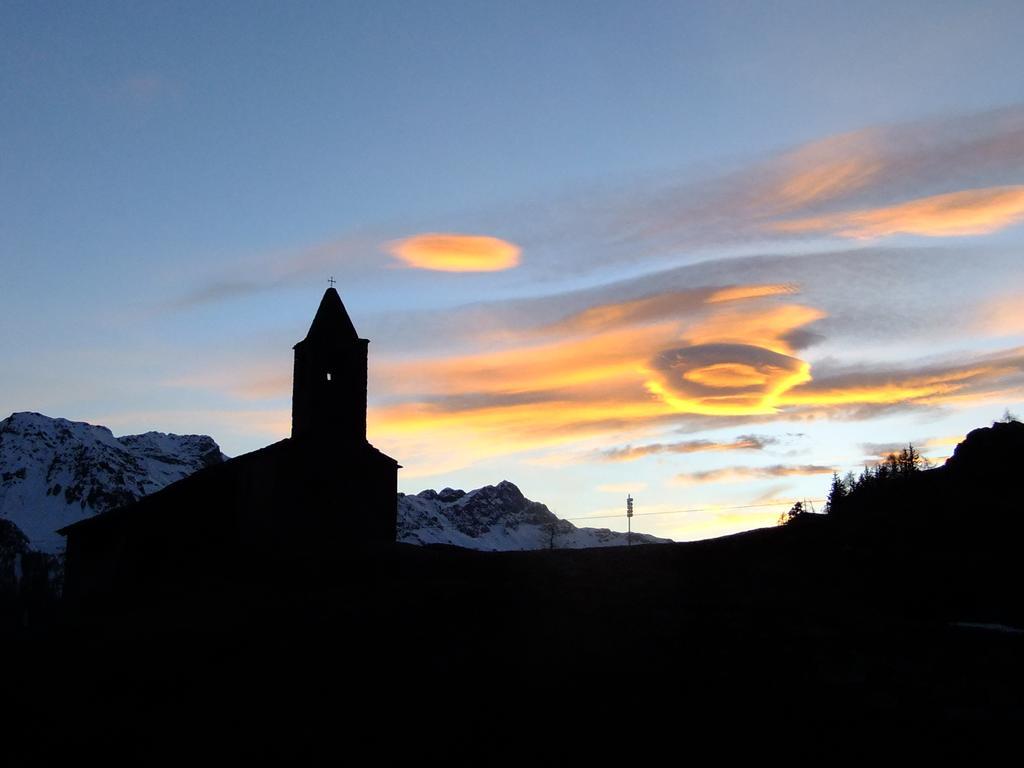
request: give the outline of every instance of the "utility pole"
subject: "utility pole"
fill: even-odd
[[[631,495],[627,495],[626,505],[627,527],[628,532],[627,535],[627,545],[631,546],[632,541],[631,536],[631,520],[633,516],[633,499]]]

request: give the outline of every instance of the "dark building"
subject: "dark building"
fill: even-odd
[[[323,298],[306,337],[294,346],[292,438],[363,444],[366,440],[368,340],[360,339],[336,290],[329,288]]]
[[[136,502],[60,529],[67,538],[65,596],[72,600],[200,586],[211,578],[227,578],[274,561],[277,555],[299,552],[327,542],[335,549],[371,548],[396,541],[398,462],[374,448],[366,439],[367,371],[368,341],[359,337],[337,291],[332,286],[325,293],[306,337],[294,346],[292,437],[202,470]]]

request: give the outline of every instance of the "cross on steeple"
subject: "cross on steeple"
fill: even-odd
[[[331,276],[328,281],[330,286],[333,288],[334,285],[336,281],[335,280],[333,277],[334,276]]]

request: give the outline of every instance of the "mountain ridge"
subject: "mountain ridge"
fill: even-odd
[[[59,552],[64,542],[57,529],[138,500],[197,471],[228,460],[212,437],[153,432],[115,437],[108,427],[26,412],[16,412],[0,422],[0,519],[6,519],[24,533],[33,549],[52,554]],[[505,479],[497,484],[468,491],[446,488],[438,492],[431,488],[412,495],[398,493],[398,542],[421,545],[444,544],[489,551],[618,546],[629,544],[626,533],[596,528],[580,528],[556,516],[543,504],[527,499],[515,484]],[[661,543],[669,540],[634,532],[631,543]]]
[[[516,485],[506,479],[495,485],[489,485],[467,492],[460,489],[445,488],[439,492],[430,488],[413,495],[399,494],[398,542],[426,545],[433,544],[448,544],[476,549],[504,551],[528,549],[569,549],[627,545],[630,541],[626,533],[598,528],[578,528],[569,521],[559,518],[543,504],[527,499]],[[632,544],[666,543],[670,541],[646,534],[633,533]]]
[[[46,416],[35,412],[16,412],[0,421],[0,517],[8,519],[26,534],[33,548],[50,553],[58,552],[64,542],[57,529],[98,513],[132,502],[208,466],[221,463],[227,459],[213,438],[203,435],[177,435],[151,431],[146,433],[116,437],[108,427]]]

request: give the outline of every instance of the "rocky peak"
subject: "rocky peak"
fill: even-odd
[[[506,481],[469,491],[446,488],[439,492],[429,488],[416,495],[399,495],[399,541],[418,544],[449,544],[483,550],[513,550],[555,548],[570,548],[625,545],[627,541],[626,534],[606,529],[578,528],[568,521],[558,518],[546,505],[528,499],[514,483]],[[634,533],[633,543],[652,543],[665,540]]]
[[[28,412],[17,412],[0,421],[0,515],[13,521],[26,533],[33,547],[55,552],[63,543],[56,529],[97,513],[128,503],[225,458],[213,438],[201,435],[177,435],[155,432],[117,437],[106,427]]]
[[[436,498],[445,503],[450,503],[458,500],[465,496],[466,492],[460,489],[454,489],[447,487],[436,494]]]
[[[946,461],[945,466],[952,472],[974,474],[1002,473],[1021,469],[1021,456],[1024,456],[1024,423],[1016,421],[994,422],[991,427],[978,428],[969,432],[963,441],[957,445],[951,457]]]

